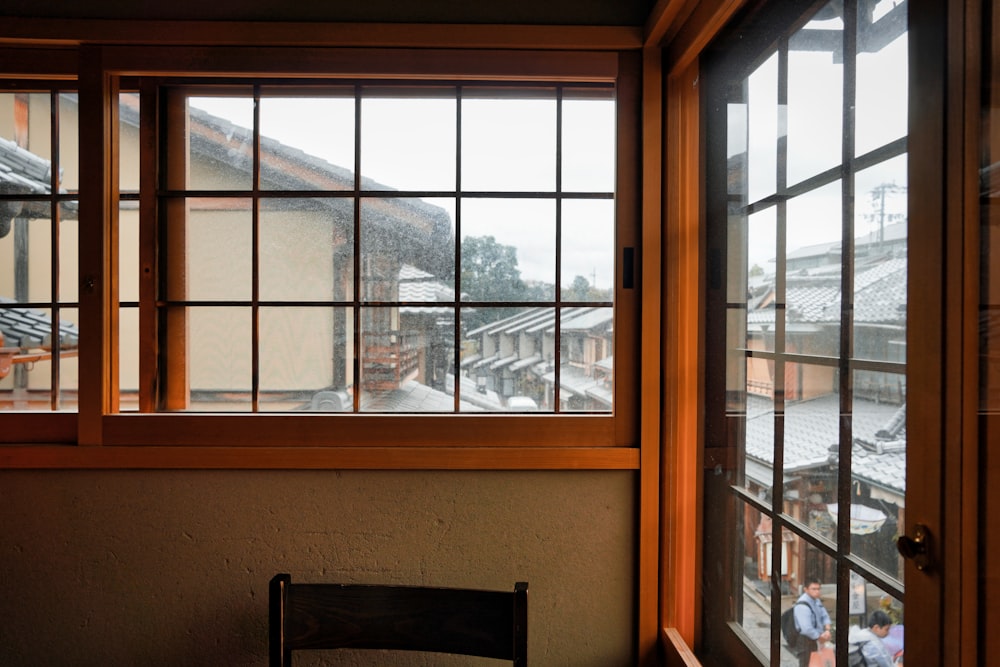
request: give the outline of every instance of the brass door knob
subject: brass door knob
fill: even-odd
[[[929,545],[930,539],[930,534],[927,528],[922,524],[915,524],[914,529],[913,536],[905,535],[899,537],[897,541],[897,548],[900,554],[906,559],[913,560],[916,567],[919,571],[924,571],[929,567],[931,562]]]

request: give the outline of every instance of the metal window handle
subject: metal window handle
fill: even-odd
[[[930,537],[930,533],[926,526],[922,524],[915,524],[914,529],[913,536],[905,535],[899,537],[897,541],[897,549],[902,556],[907,559],[913,560],[917,570],[923,571],[929,568],[931,560],[929,547]]]

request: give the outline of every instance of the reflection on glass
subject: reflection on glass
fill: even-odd
[[[361,172],[363,189],[426,191],[456,190],[456,148],[457,104],[453,95],[439,98],[399,97],[363,97],[361,112]]]
[[[556,189],[556,104],[554,98],[523,99],[466,98],[462,100],[462,129],[461,133],[462,187],[464,191],[506,191],[550,192]]]
[[[555,267],[555,201],[546,199],[467,199],[462,201],[462,226],[461,289],[464,301],[546,301],[554,299]]]
[[[613,301],[614,283],[615,230],[614,221],[614,202],[610,200],[562,200],[561,297],[563,301],[598,301],[609,302]]]
[[[349,397],[341,401],[340,410],[333,410],[331,401],[334,397],[324,392],[333,392],[342,398],[347,395],[344,372],[348,363],[349,347],[353,342],[347,335],[347,309],[296,307],[262,307],[259,312],[259,411],[317,410],[322,411],[352,411],[353,404]]]
[[[184,228],[186,248],[168,247],[168,253],[176,257],[172,261],[182,261],[186,250],[186,267],[175,267],[172,262],[170,268],[181,275],[168,275],[168,298],[174,300],[248,300],[252,292],[252,222],[251,201],[247,199],[217,198],[191,198],[186,201],[188,208]],[[173,205],[182,206],[184,202],[174,200]]]
[[[899,11],[891,11],[890,15],[881,17],[874,25],[866,28],[869,38],[858,40],[856,96],[855,156],[860,156],[891,141],[906,136],[908,124],[907,116],[908,104],[907,86],[908,76],[908,43],[905,24],[905,6]],[[863,12],[858,12],[859,21],[868,20]]]
[[[477,308],[461,309],[460,326],[464,333],[460,361],[460,411],[552,411],[555,398],[554,388],[555,366],[558,355],[555,337],[555,310],[551,308]]]
[[[614,385],[613,308],[561,308],[561,321],[559,393],[561,411],[606,412],[612,410]],[[550,381],[547,374],[543,379]],[[555,382],[554,375],[550,382]]]
[[[860,664],[876,665],[880,664],[891,665],[901,664],[904,647],[904,622],[903,603],[871,582],[867,581],[860,573],[852,570],[850,576],[848,610],[850,618],[848,637],[852,652],[856,650],[866,661]]]
[[[747,159],[748,189],[748,200],[753,202],[775,192],[777,185],[776,174],[777,160],[775,147],[779,136],[779,122],[777,96],[778,58],[776,53],[762,64],[747,80],[747,99],[748,137],[749,147]],[[783,127],[780,134],[784,134]]]
[[[571,90],[566,92],[562,106],[562,190],[569,192],[614,192],[615,166],[615,127],[616,113],[614,99],[587,98],[575,99]]]
[[[118,312],[119,325],[117,350],[119,369],[119,411],[138,411],[139,367],[139,311],[137,307],[121,307]]]
[[[300,301],[340,301],[353,299],[353,254],[354,216],[352,200],[345,198],[313,198],[309,199],[281,198],[261,200],[260,204],[259,223],[260,299],[267,301],[283,300]]]
[[[825,21],[822,29],[811,23],[790,38],[788,58],[788,97],[787,184],[792,185],[840,164],[842,156],[843,62],[841,51],[843,25],[840,19]],[[823,41],[816,35],[823,35]]]
[[[190,397],[190,409],[202,411],[248,411],[252,409],[251,390],[252,367],[251,309],[243,307],[190,307],[178,310],[186,313],[189,335],[188,358]]]
[[[191,97],[188,101],[188,117],[186,142],[186,151],[183,157],[186,176],[183,186],[188,189],[203,190],[250,190],[253,184],[253,126],[254,101],[252,97]],[[181,173],[179,168],[173,167],[171,174]]]
[[[352,91],[346,90],[347,97],[330,96],[322,97],[277,97],[262,93],[260,100],[260,186],[262,190],[348,190],[354,187],[355,104]]]

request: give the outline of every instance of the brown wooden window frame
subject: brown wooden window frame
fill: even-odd
[[[638,329],[639,288],[622,288],[623,249],[639,247],[637,154],[638,68],[634,53],[611,51],[516,51],[413,49],[363,49],[134,46],[82,47],[78,50],[81,130],[80,154],[103,167],[81,173],[81,225],[80,266],[81,288],[81,330],[85,331],[80,360],[81,392],[79,414],[18,414],[3,441],[95,445],[143,465],[169,465],[190,459],[179,451],[190,446],[218,448],[218,466],[329,465],[335,460],[356,467],[556,467],[635,468],[638,464]],[[117,99],[119,91],[141,89],[160,77],[239,80],[368,79],[583,83],[605,82],[615,85],[617,104],[615,345],[617,350],[614,414],[473,415],[469,414],[191,414],[118,411],[117,347],[118,306],[117,249]],[[144,261],[154,240],[145,231],[139,242],[145,253],[140,270],[140,321],[150,316],[141,304],[150,302],[154,267]],[[142,193],[153,192],[156,164],[144,163]],[[318,447],[331,450],[321,462],[302,451],[300,459],[292,450]],[[139,194],[140,217],[151,215],[154,202],[146,194]],[[155,123],[142,129],[141,142],[155,141]],[[238,451],[255,451],[251,461],[241,459]],[[140,353],[145,360],[156,351],[149,347]],[[156,115],[151,101],[143,113]],[[100,465],[101,453],[86,465]]]

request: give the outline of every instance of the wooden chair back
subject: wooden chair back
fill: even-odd
[[[270,582],[269,597],[270,667],[290,667],[292,651],[350,648],[407,650],[479,656],[511,661],[516,667],[527,667],[527,583],[518,582],[512,591],[500,591],[409,586],[350,584],[294,584],[288,574],[277,574]]]

